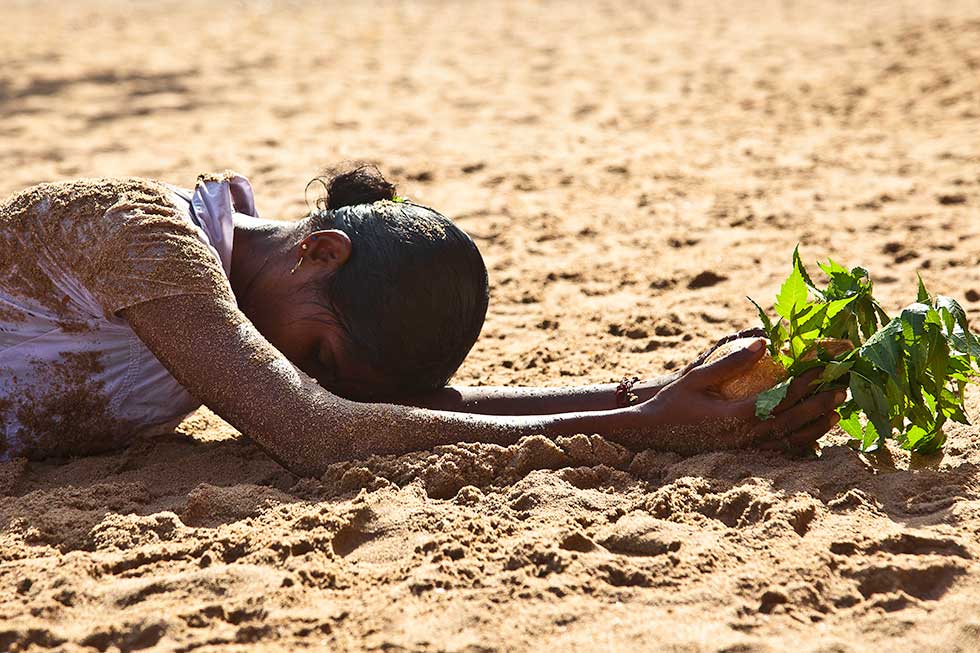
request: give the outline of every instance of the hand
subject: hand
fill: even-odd
[[[693,369],[699,366],[719,347],[733,340],[751,337],[762,337],[766,334],[759,328],[750,328],[725,337],[718,341],[710,348],[702,353],[684,368],[656,378],[641,381],[634,386],[632,392],[642,401],[646,401],[652,398],[663,389]]]
[[[730,335],[726,336],[719,340],[711,347],[700,354],[680,372],[681,376],[699,366],[719,347],[731,341],[743,338],[756,337],[760,338],[766,335],[762,328],[755,327],[753,328],[745,329]]]
[[[657,425],[662,433],[660,446],[686,453],[712,450],[756,447],[792,452],[805,450],[837,423],[839,417],[835,410],[846,398],[842,390],[812,394],[812,385],[820,376],[822,368],[814,369],[799,377],[790,385],[786,397],[769,420],[761,420],[755,416],[755,397],[736,401],[725,400],[711,389],[720,383],[745,373],[765,354],[765,340],[758,339],[747,347],[708,365],[698,365],[664,388],[652,399],[636,407],[645,425],[644,430],[649,431],[651,423]]]

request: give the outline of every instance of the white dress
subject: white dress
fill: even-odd
[[[115,448],[133,437],[169,429],[200,405],[145,346],[118,311],[141,302],[186,293],[206,293],[217,283],[228,285],[231,267],[235,212],[257,217],[252,190],[246,178],[231,174],[200,179],[194,191],[143,181],[96,180],[42,185],[0,204],[0,461],[19,456],[74,455]],[[206,350],[208,343],[194,343]]]

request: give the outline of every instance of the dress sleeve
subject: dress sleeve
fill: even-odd
[[[196,228],[173,203],[161,197],[160,201],[138,201],[120,200],[104,214],[107,237],[88,266],[86,284],[107,316],[114,316],[123,309],[157,299],[181,295],[210,295],[235,302],[230,285],[216,254],[201,238]]]

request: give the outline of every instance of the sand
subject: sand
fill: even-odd
[[[37,182],[79,176],[146,175],[185,185],[207,170],[236,169],[252,178],[263,215],[295,218],[305,210],[303,188],[319,167],[350,157],[375,161],[401,184],[399,193],[453,217],[477,239],[491,269],[492,301],[484,334],[458,376],[461,383],[550,385],[610,381],[682,367],[712,340],[755,322],[745,295],[771,302],[797,241],[807,261],[828,256],[871,269],[881,302],[894,309],[913,299],[917,269],[932,289],[960,297],[974,321],[980,314],[980,83],[980,6],[973,0],[888,2],[460,3],[427,2],[313,6],[306,3],[3,3],[0,65],[0,195]],[[0,650],[127,651],[578,651],[777,652],[980,651],[980,428],[953,426],[945,453],[915,460],[897,449],[862,457],[832,433],[819,460],[794,460],[777,453],[634,454],[585,434],[556,442],[532,437],[510,448],[467,445],[334,466],[322,479],[296,479],[204,410],[173,434],[135,443],[122,452],[64,461],[0,465]],[[980,417],[978,393],[970,391],[968,409]]]

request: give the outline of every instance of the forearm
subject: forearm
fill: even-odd
[[[415,397],[399,402],[408,405],[450,411],[490,415],[536,415],[568,413],[578,411],[602,411],[616,409],[616,383],[583,386],[547,388],[507,387],[448,387],[422,397]],[[687,371],[701,364],[714,348],[735,339],[749,337],[760,337],[765,335],[758,327],[741,331],[721,339],[711,348],[705,351],[683,370],[637,383],[633,388],[637,403],[642,403],[656,396],[663,388],[677,380]]]
[[[182,385],[282,464],[298,474],[319,476],[330,463],[377,454],[398,454],[461,441],[512,444],[525,435],[542,434],[550,437],[578,433],[617,433],[628,427],[627,418],[634,414],[632,410],[587,411],[554,415],[495,416],[433,410],[389,404],[356,403],[329,393],[287,361],[252,326],[231,303],[205,297],[181,296],[145,303],[127,310],[125,315],[141,338]],[[203,357],[186,343],[209,342],[208,355]]]
[[[460,442],[481,442],[508,446],[529,435],[542,435],[551,438],[582,433],[598,433],[631,448],[636,448],[642,439],[633,427],[637,420],[634,408],[595,412],[579,412],[549,415],[499,416],[440,411],[389,404],[355,403],[335,397],[319,388],[297,388],[273,411],[268,405],[259,407],[236,401],[216,406],[215,410],[290,470],[302,476],[320,476],[330,464],[377,455],[397,455]]]
[[[332,463],[378,455],[397,455],[460,442],[481,442],[507,446],[528,435],[543,435],[550,438],[581,433],[600,433],[630,446],[636,410],[577,411],[558,414],[522,415],[489,415],[421,408],[387,403],[360,403],[341,398],[328,392],[297,370],[284,370],[275,374],[264,374],[261,383],[249,385],[260,388],[266,400],[259,400],[241,386],[228,394],[211,392],[209,406],[290,469],[300,475],[319,476]],[[262,371],[253,369],[235,376],[239,378]]]
[[[410,398],[399,403],[406,405],[438,410],[487,415],[550,415],[567,413],[605,411],[616,409],[616,383],[567,387],[459,387],[451,386],[424,396]],[[676,379],[679,375],[676,373],[640,382],[632,389],[637,398],[636,403],[641,403],[653,397],[664,387]]]
[[[345,422],[351,425],[347,437],[351,445],[350,457],[363,457],[375,454],[401,454],[461,442],[482,442],[505,446],[513,444],[523,437],[531,435],[542,435],[553,438],[581,433],[595,433],[615,435],[629,430],[635,416],[628,409],[598,412],[579,412],[549,415],[498,416],[429,410],[384,404],[355,404],[358,415]]]

